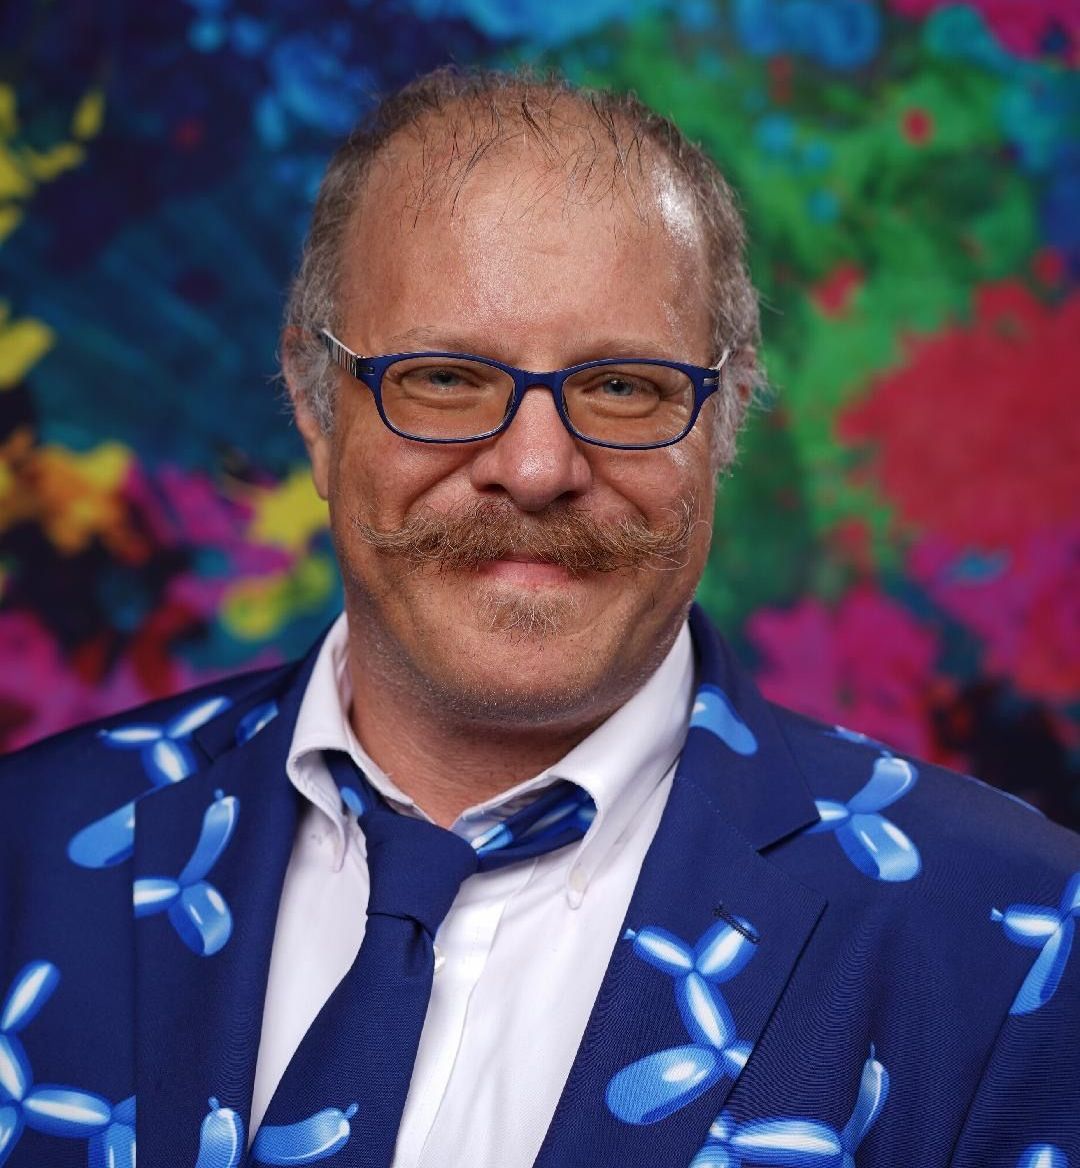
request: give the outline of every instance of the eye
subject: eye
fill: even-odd
[[[596,369],[591,376],[587,373],[579,379],[572,379],[573,388],[579,393],[593,400],[597,406],[606,405],[610,407],[635,405],[642,406],[646,403],[655,403],[666,395],[663,387],[644,370],[639,371]]]
[[[465,383],[459,371],[451,368],[432,368],[418,372],[421,377],[425,378],[430,385],[440,388],[455,388]]]
[[[428,359],[410,358],[396,363],[389,368],[384,376],[384,389],[396,385],[406,392],[428,396],[441,396],[485,389],[497,376],[495,371],[481,364],[464,361],[432,361]]]
[[[641,392],[644,387],[638,382],[615,376],[604,379],[599,388],[604,395],[617,398],[627,398]]]

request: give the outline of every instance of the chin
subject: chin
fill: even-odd
[[[502,727],[508,730],[575,727],[601,719],[608,712],[595,709],[597,690],[593,677],[569,676],[562,672],[557,678],[519,677],[509,682],[505,671],[493,670],[489,673],[470,670],[467,674],[463,672],[439,685],[438,680],[433,678],[441,710],[464,722],[480,724],[491,729]]]
[[[414,675],[440,710],[464,721],[518,728],[580,724],[606,713],[608,691],[615,687],[617,649],[608,638],[582,637],[577,607],[560,604],[556,597],[512,598],[465,618],[474,630],[432,637],[423,647],[414,644],[411,655]]]
[[[518,591],[498,591],[483,597],[475,608],[475,619],[479,630],[504,637],[517,644],[531,641],[544,642],[569,635],[580,628],[582,607],[579,597],[571,592],[549,589],[530,593]]]

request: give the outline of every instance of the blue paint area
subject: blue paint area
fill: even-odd
[[[454,17],[465,19],[496,41],[528,40],[538,44],[552,46],[562,44],[624,19],[628,16],[627,6],[620,0],[593,0],[584,4],[577,0],[518,0],[511,4],[496,0],[409,0],[409,5],[418,16],[426,20]],[[663,0],[644,0],[635,7],[635,15],[639,17],[650,10],[671,7]]]
[[[735,0],[732,7],[735,32],[741,46],[752,54],[771,57],[790,54],[808,57],[823,66],[839,71],[849,71],[868,65],[877,55],[881,39],[881,17],[875,5],[858,0]]]

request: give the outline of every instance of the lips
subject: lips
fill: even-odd
[[[480,575],[524,587],[538,587],[552,585],[566,585],[574,578],[574,574],[562,565],[550,560],[513,553],[502,557],[484,561],[476,569]]]

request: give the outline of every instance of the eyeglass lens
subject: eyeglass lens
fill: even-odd
[[[514,380],[507,372],[481,362],[452,358],[411,357],[393,363],[384,371],[381,388],[385,416],[397,430],[412,437],[438,439],[479,437],[497,429],[505,417],[514,393]],[[660,365],[611,363],[580,370],[565,381],[563,393],[566,413],[574,429],[583,437],[627,446],[648,445],[673,439],[684,432],[693,413],[695,395],[692,380],[679,370]]]

